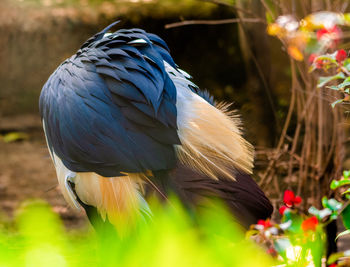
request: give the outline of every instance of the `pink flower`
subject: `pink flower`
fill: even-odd
[[[315,231],[318,224],[318,220],[316,216],[312,216],[314,217],[311,217],[307,219],[302,222],[301,227],[303,230],[304,231],[309,231],[307,230]]]
[[[339,50],[338,50],[335,57],[336,57],[336,59],[338,63],[342,63],[347,57],[347,54],[345,50],[343,49]]]

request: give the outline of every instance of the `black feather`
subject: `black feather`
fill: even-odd
[[[176,89],[165,70],[163,60],[174,65],[165,42],[158,37],[138,29],[121,30],[105,37],[105,34],[114,24],[89,39],[76,54],[62,63],[49,79],[43,88],[40,99],[40,111],[44,121],[49,146],[62,160],[65,166],[72,171],[89,172],[95,172],[105,176],[117,176],[124,172],[141,172],[147,170],[161,170],[173,168],[176,161],[174,145],[180,143],[177,133]],[[145,41],[133,44],[138,38]]]
[[[164,196],[168,196],[171,193],[175,193],[180,199],[185,206],[193,211],[208,204],[212,201],[221,200],[227,205],[240,224],[246,228],[255,223],[260,219],[265,219],[271,216],[273,209],[271,203],[253,179],[248,174],[242,173],[237,173],[233,170],[235,175],[236,181],[224,179],[214,180],[179,163],[172,171],[161,171],[153,172],[154,176],[150,178]],[[148,185],[148,189],[147,198],[153,193],[157,192],[152,186]],[[159,197],[163,200],[163,196]]]

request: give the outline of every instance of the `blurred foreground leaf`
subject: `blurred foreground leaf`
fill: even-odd
[[[158,203],[151,206],[154,215],[150,223],[139,222],[137,226],[120,238],[100,239],[91,228],[72,232],[67,232],[57,214],[53,212],[50,206],[40,201],[35,201],[24,204],[19,211],[15,221],[16,230],[13,234],[0,227],[0,266],[48,266],[52,267],[59,266],[155,266],[245,266],[271,266],[273,262],[270,257],[250,241],[245,239],[240,229],[233,222],[232,218],[224,208],[207,209],[195,224],[176,201],[172,201],[172,206],[162,206]]]

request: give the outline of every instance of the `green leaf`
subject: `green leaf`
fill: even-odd
[[[343,179],[341,180],[332,180],[330,187],[333,191],[334,190],[338,188],[346,185],[350,185],[350,179]]]
[[[339,99],[335,101],[331,104],[332,108],[334,108],[336,104],[342,103],[344,100],[345,99]]]
[[[322,219],[332,214],[332,210],[331,210],[327,208],[320,210],[319,214],[319,218]]]
[[[274,22],[272,16],[269,12],[267,12],[265,13],[266,19],[267,24],[270,24]]]
[[[246,238],[248,239],[253,236],[257,235],[260,231],[255,229],[250,229],[252,230],[248,230],[246,233]]]
[[[328,208],[327,208],[320,210],[319,210],[313,206],[311,206],[308,211],[310,214],[314,215],[320,220],[321,220],[326,217],[332,215],[332,210]]]
[[[343,65],[349,72],[350,69],[350,59],[348,58],[344,60]]]
[[[280,229],[285,230],[287,230],[292,224],[292,220],[289,220],[280,224],[279,225]]]
[[[320,77],[318,83],[317,87],[320,88],[327,84],[328,82],[340,79],[345,79],[345,75],[341,72],[339,73],[336,74],[336,75],[324,77]]]
[[[342,193],[342,195],[345,195],[350,193],[350,188],[347,189],[347,190]]]
[[[350,170],[344,170],[343,173],[343,177],[345,178],[349,178],[350,176]]]
[[[327,197],[323,197],[322,200],[322,204],[324,208],[326,208],[328,203],[328,198]]]
[[[288,220],[291,220],[291,224],[290,225],[287,229],[288,232],[293,233],[300,233],[301,231],[301,225],[303,220],[301,216],[299,214],[291,212],[288,217],[289,217]]]
[[[319,217],[320,209],[319,211],[316,207],[312,206],[311,206],[308,210],[309,213],[316,216],[317,217]]]
[[[341,237],[344,236],[349,235],[350,234],[350,230],[346,230],[338,234],[335,240],[336,240]]]
[[[326,88],[333,90],[339,91],[337,90],[339,90],[338,86],[333,86],[335,85],[331,86],[326,86]]]
[[[341,214],[343,223],[346,228],[346,229],[350,229],[350,206],[348,205],[342,212]]]
[[[330,255],[327,261],[327,265],[329,265],[336,262],[338,259],[344,256],[344,253],[342,252],[336,252],[338,253],[334,253]]]
[[[347,93],[349,93],[349,88],[345,89],[344,88],[348,86],[350,86],[350,79],[349,79],[350,77],[349,77],[341,83],[337,85],[326,86],[326,88],[330,88],[328,89],[339,91],[339,90],[343,91]]]
[[[318,56],[317,59],[319,59],[325,61],[329,61],[331,63],[337,64],[336,57],[336,53],[338,52],[335,52],[331,54],[326,54]]]
[[[337,211],[342,208],[342,203],[339,202],[333,198],[329,199],[326,198],[328,197],[323,197],[322,199],[322,203],[323,207],[330,209],[332,211]]]
[[[346,80],[341,83],[337,86],[339,90],[340,89],[344,89],[343,88],[350,85],[350,80],[348,80],[349,78],[346,79]]]
[[[332,221],[337,219],[338,217],[337,213],[333,213],[330,217],[329,219]]]

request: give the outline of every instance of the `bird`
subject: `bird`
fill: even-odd
[[[252,177],[254,150],[251,144],[243,138],[241,120],[228,104],[215,101],[211,95],[194,84],[191,76],[176,65],[164,40],[155,34],[137,28],[109,31],[119,22],[116,21],[87,40],[76,53],[58,66],[43,86],[39,101],[39,108],[47,145],[56,171],[59,186],[66,201],[75,209],[84,208],[94,228],[112,227],[117,229],[130,224],[137,218],[152,218],[152,212],[148,200],[154,196],[167,203],[171,194],[177,196],[186,209],[194,212],[207,201],[218,199],[224,202],[240,224],[245,228],[261,219],[270,218],[273,208],[269,200]]]

